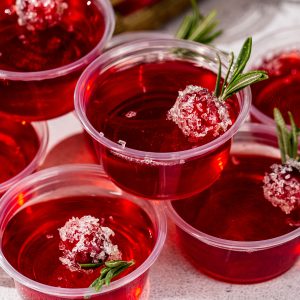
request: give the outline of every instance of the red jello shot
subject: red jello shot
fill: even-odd
[[[275,130],[272,126],[251,123],[244,126],[235,137],[232,146],[229,161],[220,178],[210,188],[191,198],[166,203],[168,213],[172,221],[176,224],[177,234],[177,241],[185,257],[200,271],[218,280],[236,283],[253,283],[265,281],[280,275],[293,266],[300,254],[299,227],[300,213],[299,209],[290,214],[286,214],[278,207],[273,206],[264,196],[263,185],[263,180],[266,174],[270,172],[270,166],[277,163],[281,163]]]
[[[15,121],[9,117],[0,117],[0,196],[13,185],[19,182],[23,178],[35,171],[42,164],[45,157],[48,143],[48,127],[45,122],[33,123]]]
[[[274,125],[273,116],[273,109],[276,107],[281,111],[286,121],[289,122],[288,111],[292,112],[296,123],[300,124],[300,104],[299,100],[300,90],[300,29],[296,27],[291,28],[286,28],[263,37],[258,41],[254,43],[252,57],[249,65],[254,68],[258,68],[267,71],[269,79],[255,84],[251,86],[253,103],[251,111],[252,119],[265,124]]]
[[[228,57],[214,48],[192,42],[173,39],[158,39],[153,40],[133,42],[116,47],[105,53],[85,70],[78,82],[75,92],[75,110],[85,129],[94,140],[95,147],[104,169],[113,182],[124,190],[148,199],[179,199],[199,192],[211,185],[220,175],[227,161],[232,137],[245,119],[249,111],[251,99],[250,89],[246,88],[230,99],[228,103],[232,125],[226,132],[213,139],[203,138],[192,142],[183,132],[176,123],[168,118],[168,112],[175,103],[179,93],[188,87],[201,86],[211,91],[214,90],[218,68],[218,54],[222,60],[224,75],[227,68]]]
[[[15,119],[28,121],[45,120],[59,116],[73,110],[73,95],[76,83],[83,69],[100,54],[106,43],[110,38],[114,29],[114,14],[109,0],[93,0],[89,1],[75,0],[51,0],[47,1],[37,0],[2,0],[0,4],[0,90],[1,97],[0,114],[9,114]]]
[[[112,299],[116,300],[139,299],[147,282],[149,269],[156,259],[162,249],[166,235],[166,217],[161,207],[123,192],[110,181],[99,165],[89,164],[85,165],[77,164],[60,166],[43,170],[24,179],[4,194],[0,208],[0,230],[1,234],[0,259],[0,265],[14,280],[18,292],[23,299],[30,300],[93,299]],[[113,278],[108,285],[104,284],[99,291],[90,286],[100,275],[107,262],[118,259],[135,263]],[[99,265],[90,267],[81,265],[97,263]]]

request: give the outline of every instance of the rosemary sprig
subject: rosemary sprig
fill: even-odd
[[[216,28],[220,22],[216,19],[217,13],[214,9],[207,16],[203,16],[200,11],[197,4],[197,0],[191,0],[192,10],[193,10],[192,15],[188,15],[185,17],[176,34],[176,38],[183,39],[191,40],[196,42],[208,44],[221,34],[223,30],[216,30]]]
[[[231,51],[230,56],[229,68],[226,75],[224,80],[222,88],[220,88],[221,76],[221,63],[219,59],[219,68],[216,86],[214,94],[219,100],[224,101],[231,96],[247,86],[260,81],[267,79],[269,77],[265,71],[256,70],[243,73],[245,67],[250,57],[252,45],[252,38],[250,37],[245,40],[235,63],[234,62],[234,55]]]
[[[127,269],[135,264],[134,260],[129,261],[117,260],[110,260],[112,261],[107,261],[104,263],[105,267],[101,269],[100,276],[89,286],[95,289],[95,291],[99,291],[103,286],[104,285],[109,285],[112,279]]]
[[[276,125],[277,134],[279,147],[280,148],[281,156],[282,163],[285,164],[288,159],[299,161],[298,146],[298,138],[300,135],[300,129],[296,125],[292,113],[288,112],[290,122],[291,126],[289,130],[282,115],[278,108],[274,108],[274,118]]]
[[[80,267],[84,269],[87,268],[96,268],[104,264],[104,262],[100,260],[98,263],[91,263],[83,264],[79,264]]]

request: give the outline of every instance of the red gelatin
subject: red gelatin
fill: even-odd
[[[92,51],[102,39],[107,26],[104,20],[103,9],[96,0],[90,1],[72,0],[63,2],[67,7],[59,20],[51,26],[34,30],[29,30],[26,25],[19,25],[18,18],[14,5],[16,1],[4,0],[0,4],[0,68],[4,75],[0,75],[0,91],[1,95],[0,112],[9,114],[20,120],[42,120],[52,118],[73,110],[73,95],[77,79],[88,61],[73,67],[69,70],[65,69],[58,72],[53,70],[72,64]],[[48,69],[49,73],[45,74]],[[39,76],[37,72],[41,72]]]
[[[175,210],[182,219],[194,228],[207,235],[227,241],[223,248],[207,241],[206,243],[196,239],[178,227],[178,237],[183,249],[189,248],[185,253],[189,260],[200,270],[215,278],[226,281],[241,283],[252,283],[267,280],[279,275],[289,269],[296,260],[299,254],[299,241],[294,239],[287,242],[269,247],[265,247],[263,241],[279,237],[293,231],[295,227],[290,226],[291,220],[300,218],[300,211],[295,211],[292,215],[287,215],[267,201],[263,194],[263,177],[273,163],[278,163],[279,159],[253,154],[244,154],[234,153],[219,179],[210,188],[195,197],[171,203]],[[239,250],[235,250],[236,241],[244,242],[261,241],[261,250],[252,250],[250,246],[245,245]]]
[[[168,112],[175,102],[180,90],[184,90],[187,85],[198,85],[213,91],[217,76],[210,70],[197,66],[191,62],[167,60],[162,62],[145,63],[125,68],[112,68],[102,74],[92,83],[95,87],[90,94],[87,104],[87,117],[95,129],[99,132],[103,132],[106,138],[132,149],[149,152],[163,153],[183,151],[207,144],[215,138],[211,134],[199,139],[190,139],[182,131],[175,122],[167,118]],[[179,163],[169,162],[160,162],[134,159],[107,149],[101,148],[99,154],[106,172],[119,186],[126,190],[144,197],[160,199],[174,199],[190,195],[207,187],[218,178],[227,160],[231,142],[230,140],[206,155],[195,157]],[[238,101],[235,97],[226,101],[232,123],[236,120],[240,109]],[[193,180],[193,178],[201,178],[201,180]]]
[[[32,125],[28,123],[24,122],[16,122],[8,118],[0,118],[0,166],[1,164],[0,173],[0,185],[11,178],[15,176],[19,173],[30,164],[36,155],[38,151],[40,146],[40,142],[36,132]]]
[[[2,242],[3,254],[11,265],[18,271],[30,279],[47,285],[68,288],[82,288],[87,287],[99,276],[101,268],[91,269],[87,271],[72,271],[61,263],[60,258],[63,252],[59,250],[60,239],[58,230],[72,217],[80,218],[87,215],[92,215],[103,222],[100,226],[107,226],[115,232],[115,236],[111,237],[114,244],[118,245],[123,260],[135,260],[135,265],[119,275],[116,279],[123,277],[137,268],[148,258],[155,244],[156,236],[152,222],[144,210],[137,205],[125,199],[119,198],[105,198],[97,196],[83,196],[79,197],[67,197],[29,205],[18,211],[8,223],[4,232]],[[142,288],[148,274],[144,273],[128,286],[122,287],[111,293],[102,295],[94,299],[124,299],[124,294],[128,293],[129,297],[134,296],[137,289]],[[62,299],[39,293],[20,285],[22,296],[26,299],[41,299],[45,300],[52,299]]]
[[[259,66],[256,66],[256,69],[261,69],[267,71],[270,79],[255,84],[251,87],[253,99],[253,103],[257,109],[271,118],[273,118],[273,109],[276,107],[282,112],[287,122],[289,122],[288,111],[292,112],[296,123],[300,124],[300,106],[299,102],[300,86],[300,50],[293,50],[289,51],[284,51],[269,58],[265,58]]]

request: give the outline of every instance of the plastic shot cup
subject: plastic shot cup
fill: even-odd
[[[298,97],[300,90],[300,30],[296,27],[291,28],[286,28],[261,37],[258,41],[253,44],[253,49],[252,56],[249,63],[250,68],[259,69],[263,69],[267,71],[269,78],[263,82],[255,84],[251,87],[252,93],[252,100],[251,116],[253,121],[257,121],[266,124],[274,126],[273,115],[273,109],[276,107],[281,111],[288,122],[288,110],[293,113],[296,123],[299,124],[300,120],[300,107]]]
[[[266,200],[263,195],[263,179],[265,172],[269,172],[269,162],[280,161],[280,153],[278,148],[276,135],[273,127],[261,124],[246,124],[235,137],[231,151],[231,162],[218,181],[204,192],[192,198],[166,202],[166,208],[172,222],[176,224],[177,241],[183,253],[192,264],[200,271],[218,280],[236,283],[253,283],[265,281],[280,275],[293,266],[299,256],[299,243],[300,227],[290,225],[292,217],[286,214]]]
[[[29,55],[34,56],[28,60],[27,64],[33,64],[33,69],[20,67],[16,68],[11,66],[0,67],[0,91],[1,95],[0,114],[10,114],[14,119],[30,121],[45,120],[57,117],[73,110],[73,96],[76,83],[80,75],[87,65],[93,61],[102,51],[114,30],[115,22],[113,9],[109,0],[93,0],[80,3],[76,0],[72,0],[68,2],[65,15],[61,21],[67,29],[63,36],[59,36],[60,29],[54,34],[50,29],[35,33],[28,31],[28,43],[24,34],[17,33],[23,29],[18,25],[17,18],[12,11],[12,0],[5,0],[0,5],[1,11],[10,13],[0,15],[0,22],[5,24],[6,19],[11,27],[10,32],[16,31],[10,39],[18,40],[24,38],[24,53],[19,53],[21,45],[13,47],[8,55],[16,56],[15,60],[21,60],[11,63],[22,66],[24,60],[28,59]],[[57,66],[48,68],[47,60],[51,55],[62,61]],[[37,45],[36,36],[41,39],[41,43],[46,43],[45,49],[39,45],[32,46],[32,39]],[[95,12],[89,12],[90,16],[84,16],[91,6],[95,6]],[[0,32],[0,36],[5,36],[7,27],[3,25],[3,31]],[[79,50],[80,47],[92,48],[83,51]],[[83,22],[88,28],[83,32]],[[41,47],[30,51],[30,47]],[[73,40],[78,39],[79,41],[73,45]],[[91,41],[99,35],[99,40]],[[41,68],[36,68],[37,64],[41,64]],[[49,37],[44,36],[49,31]],[[64,45],[64,39],[69,39]],[[55,55],[50,51],[57,51]],[[69,56],[74,59],[64,58]],[[8,47],[7,43],[2,47]],[[37,58],[33,58],[37,55],[41,56]],[[76,54],[81,51],[82,55]]]
[[[0,175],[1,179],[0,186],[0,193],[1,195],[13,185],[18,183],[19,181],[35,171],[43,162],[46,155],[49,135],[47,123],[43,122],[29,123],[16,121],[8,117],[2,117],[0,121],[0,156],[1,168]]]
[[[246,118],[250,108],[251,98],[250,89],[246,88],[236,95],[237,103],[237,118],[229,130],[215,139],[201,146],[181,151],[145,151],[140,149],[147,137],[136,133],[140,127],[152,132],[154,137],[156,129],[167,128],[164,124],[167,112],[174,104],[179,90],[183,89],[190,84],[208,84],[211,90],[215,84],[215,75],[218,69],[218,54],[222,59],[224,75],[229,57],[214,48],[192,42],[173,39],[160,39],[128,43],[112,49],[102,55],[84,71],[77,84],[75,92],[75,110],[87,133],[93,138],[96,150],[105,171],[112,180],[122,189],[134,194],[150,199],[164,200],[169,199],[176,199],[195,194],[211,185],[219,176],[228,158],[231,143],[231,139]],[[116,117],[115,127],[128,132],[138,147],[129,147],[126,140],[113,140],[107,136],[105,121],[112,114],[120,112],[121,116]],[[173,143],[172,131],[165,130],[157,140],[163,140],[167,143]],[[149,119],[142,119],[143,113],[147,114],[151,110],[154,114],[161,114],[156,118],[150,113]],[[138,114],[131,106],[133,102]]]
[[[18,292],[23,299],[33,300],[40,299],[46,300],[71,299],[138,299],[142,293],[148,277],[148,271],[157,258],[163,246],[166,236],[167,226],[166,217],[161,207],[123,192],[110,181],[100,166],[91,164],[62,166],[46,169],[25,178],[12,188],[3,196],[0,211],[0,231],[1,235],[0,258],[0,265],[14,280]],[[101,222],[110,222],[110,227],[115,233],[115,240],[120,242],[118,246],[122,252],[122,259],[127,255],[135,260],[135,265],[129,269],[125,275],[113,280],[108,286],[104,286],[97,292],[92,288],[61,287],[62,283],[66,286],[74,285],[74,279],[78,274],[77,284],[81,284],[90,273],[80,273],[68,271],[61,264],[57,256],[59,251],[57,242],[58,230],[71,216],[80,218],[85,215],[104,218]],[[10,233],[11,226],[19,228],[17,234],[12,237]],[[47,284],[47,282],[60,282],[60,287]],[[18,223],[21,217],[26,217],[26,222]]]

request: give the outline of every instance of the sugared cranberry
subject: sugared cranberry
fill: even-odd
[[[189,85],[183,91],[179,91],[179,94],[173,107],[168,112],[167,118],[175,122],[186,136],[192,141],[209,136],[213,138],[217,137],[222,134],[233,124],[229,114],[229,110],[225,101],[221,101],[208,90],[208,89],[197,86]]]
[[[265,174],[263,182],[264,182],[263,189],[265,198],[269,201],[276,207],[280,207],[282,211],[288,214],[294,210],[300,207],[300,162],[293,160],[289,160],[284,164],[273,164],[271,167],[272,172]]]
[[[97,263],[103,261],[110,260],[121,259],[121,252],[119,251],[118,246],[113,244],[110,238],[114,235],[114,231],[107,227],[103,227],[99,225],[99,219],[89,216],[85,216],[81,218],[76,218],[74,217],[68,221],[66,223],[63,227],[59,229],[59,233],[61,240],[59,247],[63,254],[59,260],[71,270],[80,270],[79,264]]]

